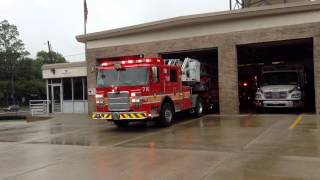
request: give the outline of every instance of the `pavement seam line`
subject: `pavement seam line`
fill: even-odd
[[[10,177],[6,177],[3,179],[0,180],[9,180],[13,178],[17,178],[17,177],[25,175],[30,173],[36,171],[47,168],[51,166],[53,166],[59,163],[60,162],[62,161],[59,159],[58,159],[53,162],[43,166],[36,168],[28,170],[19,174],[16,174]]]
[[[266,134],[271,133],[268,131],[271,131],[273,127],[275,127],[276,126],[278,122],[276,120],[274,123],[261,132],[258,136],[253,139],[248,141],[248,142],[242,149],[242,150],[246,150],[247,149],[252,145],[259,141],[261,139],[259,138],[264,138]]]
[[[223,159],[215,165],[211,166],[211,168],[209,168],[207,173],[202,176],[199,180],[203,180],[207,178],[210,174],[211,175],[215,174],[219,167],[228,160],[231,160],[236,158],[236,156],[240,153],[235,153],[237,152],[233,153],[230,156]]]
[[[288,128],[291,130],[293,129],[302,121],[304,114],[300,114],[295,120],[293,124],[290,124],[292,125]]]

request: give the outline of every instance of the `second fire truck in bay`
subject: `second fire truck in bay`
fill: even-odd
[[[96,112],[92,114],[93,119],[99,119],[112,121],[119,127],[127,126],[130,122],[156,119],[157,124],[163,126],[168,126],[172,123],[175,113],[186,110],[190,111],[197,116],[201,116],[205,109],[212,109],[218,100],[216,94],[217,88],[209,74],[204,72],[205,67],[196,59],[187,58],[181,61],[176,59],[166,60],[159,58],[129,58],[120,60],[109,60],[101,61],[97,69],[96,107]]]
[[[272,66],[265,66],[262,68],[262,72],[260,86],[257,90],[255,97],[255,104],[259,111],[260,110],[268,108],[295,108],[300,110],[304,110],[305,100],[305,88],[307,83],[304,69],[304,65],[274,65]]]

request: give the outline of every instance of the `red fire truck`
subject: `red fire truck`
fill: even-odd
[[[216,90],[212,86],[208,75],[201,76],[201,65],[198,60],[187,58],[183,61],[175,59],[167,60],[160,58],[136,58],[128,59],[118,60],[109,60],[101,61],[97,69],[96,107],[96,111],[92,115],[92,119],[98,119],[112,121],[119,127],[128,126],[129,122],[136,121],[149,120],[156,119],[157,124],[163,126],[168,126],[172,123],[175,113],[181,111],[188,110],[197,116],[201,116],[206,108],[213,108],[214,101],[216,101],[213,94],[216,94]]]

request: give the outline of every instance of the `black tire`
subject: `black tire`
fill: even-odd
[[[161,110],[160,114],[160,118],[157,123],[158,126],[163,127],[167,127],[171,125],[173,121],[174,117],[174,112],[173,105],[171,103],[167,102],[165,102],[162,107]]]
[[[194,109],[194,115],[197,117],[201,117],[203,115],[204,111],[204,105],[201,97],[199,97],[197,98],[196,107]]]
[[[129,126],[129,122],[127,121],[114,121],[114,123],[118,128],[122,128],[127,127]]]

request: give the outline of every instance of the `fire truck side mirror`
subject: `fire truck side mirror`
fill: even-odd
[[[159,78],[158,69],[156,66],[153,66],[152,69],[152,82],[155,83],[159,82]]]

